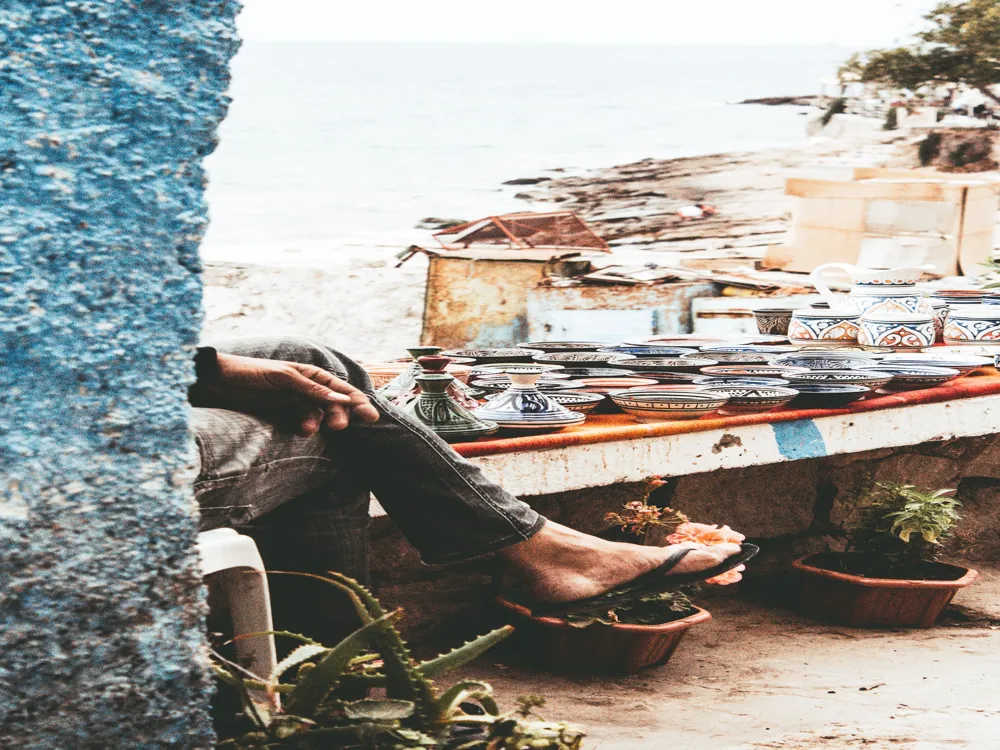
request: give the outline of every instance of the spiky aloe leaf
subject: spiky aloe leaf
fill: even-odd
[[[484,699],[491,700],[493,691],[491,686],[484,682],[471,680],[457,683],[445,691],[438,697],[437,712],[440,721],[447,721],[455,714],[460,704],[469,700],[480,700]]]
[[[360,654],[378,633],[387,625],[391,628],[391,620],[398,616],[400,612],[393,612],[365,625],[352,633],[331,649],[325,655],[295,686],[289,695],[287,712],[308,718],[312,716],[325,696],[338,685],[351,660]]]
[[[368,624],[382,615],[374,615],[365,604],[353,588],[335,579],[311,573],[292,571],[268,571],[268,574],[289,575],[311,578],[327,583],[341,590],[347,595],[360,619],[364,624]],[[353,579],[343,576],[343,578],[359,586]],[[377,608],[384,614],[382,607]]]
[[[383,658],[387,697],[409,701],[416,707],[409,723],[422,731],[428,731],[438,723],[436,698],[430,682],[416,668],[416,664],[399,633],[390,622],[374,632],[374,640]],[[382,618],[383,609],[375,597],[361,584],[345,575],[329,570],[328,575],[341,585],[350,589],[360,601],[371,617]]]
[[[269,675],[269,682],[277,682],[279,677],[288,670],[330,650],[323,646],[314,644],[306,644],[296,648],[277,664]]]
[[[377,700],[368,699],[343,703],[343,710],[349,719],[366,720],[381,722],[399,721],[410,717],[414,711],[414,703],[393,699],[383,699]]]
[[[267,631],[263,631],[241,634],[227,641],[225,645],[228,645],[244,639],[253,637],[272,636],[287,637],[301,642],[302,643],[312,645],[321,645],[316,641],[305,636],[287,631],[282,631],[271,630]]]
[[[472,661],[513,633],[515,629],[511,626],[504,626],[474,639],[444,654],[417,664],[416,668],[426,679],[432,679],[442,674],[464,666]],[[385,687],[385,675],[379,674],[345,676],[345,684],[349,682],[352,686],[375,687]]]

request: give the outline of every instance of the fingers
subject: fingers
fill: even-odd
[[[344,403],[341,398],[346,397],[350,405],[350,409],[355,417],[366,423],[373,423],[379,421],[379,414],[366,394],[349,383],[336,377],[325,370],[314,366],[297,364],[295,368],[297,373],[315,384],[336,394],[340,397],[337,401],[330,403]],[[330,429],[343,429],[343,427],[334,428],[327,424]],[[340,424],[339,417],[333,423]]]
[[[335,405],[327,408],[323,422],[326,428],[332,431],[337,431],[345,429],[349,426],[351,413],[347,407],[340,405]]]
[[[301,365],[293,365],[282,371],[282,378],[290,389],[318,405],[325,406],[332,404],[350,405],[352,401],[351,396],[340,389],[334,389],[326,383],[322,383],[309,377],[300,370]],[[357,390],[347,384],[343,384],[352,390]],[[339,383],[343,383],[331,376],[330,378]],[[315,368],[309,368],[321,372],[325,372]]]
[[[309,409],[307,413],[302,418],[295,433],[303,437],[310,437],[318,432],[323,424],[326,415],[323,409],[317,407]]]

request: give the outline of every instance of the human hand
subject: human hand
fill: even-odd
[[[311,436],[324,427],[331,430],[342,430],[348,426],[352,418],[367,423],[377,422],[380,415],[363,392],[319,367],[292,362],[244,357],[219,352],[217,356],[218,366],[218,379],[204,389],[213,404],[258,414],[302,436]]]

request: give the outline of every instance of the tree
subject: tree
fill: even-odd
[[[923,85],[945,82],[965,83],[978,89],[1000,104],[1000,98],[990,88],[1000,83],[1000,0],[966,0],[962,2],[942,2],[924,17],[930,27],[917,34],[914,42],[908,46],[871,51],[853,56],[841,69],[841,73],[856,73],[864,82],[877,82],[913,90]]]

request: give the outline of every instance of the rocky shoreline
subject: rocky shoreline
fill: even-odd
[[[578,213],[619,253],[715,251],[736,257],[761,257],[766,247],[783,240],[791,206],[783,187],[788,171],[817,164],[911,166],[913,149],[903,137],[890,133],[868,133],[837,138],[814,138],[792,147],[743,153],[729,153],[665,160],[648,159],[579,175],[519,178],[526,210],[570,209]],[[223,261],[205,252],[205,339],[278,333],[305,335],[327,343],[358,358],[373,361],[403,356],[405,348],[419,340],[427,261],[421,256],[396,269],[394,255],[409,243],[394,237],[362,246],[322,243],[308,252],[295,254],[278,249],[268,262],[242,259],[255,256],[229,253]],[[720,208],[716,217],[682,223],[676,212],[680,207],[703,199]],[[414,234],[416,244],[435,245],[428,230]]]

